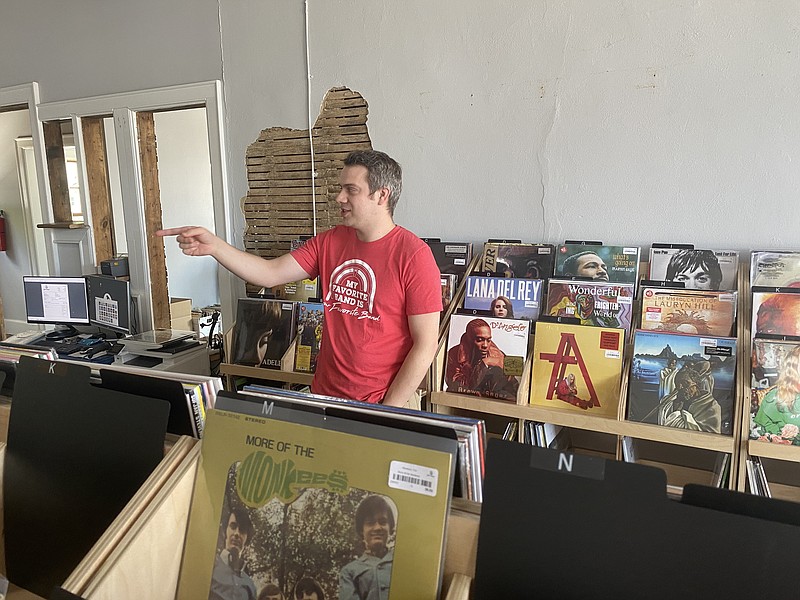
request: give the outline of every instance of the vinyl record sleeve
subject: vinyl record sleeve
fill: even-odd
[[[735,401],[735,376],[737,339],[728,337],[706,336],[638,330],[634,334],[633,358],[629,383],[628,418],[630,420],[710,433],[731,434]]]
[[[694,290],[673,290],[661,288],[643,288],[642,293],[640,329],[731,337],[736,316],[737,300],[737,292],[729,292]]]
[[[615,419],[618,413],[625,332],[617,328],[605,328],[540,321],[537,325],[534,344],[531,404],[553,408],[568,409]]]
[[[613,283],[629,283],[636,284],[638,277],[640,254],[640,247],[611,246],[605,245],[598,246],[578,244],[562,244],[556,250],[556,260],[554,277],[561,278],[573,276],[586,277]]]
[[[500,243],[486,242],[484,246],[480,270],[510,277],[547,280],[553,273],[554,257],[554,247],[550,244],[510,243]]]
[[[294,411],[298,423],[216,410],[209,413],[190,515],[177,599],[191,600],[208,598],[212,580],[216,586],[221,579],[216,572],[228,542],[228,516],[233,506],[246,513],[254,528],[236,553],[238,569],[259,589],[272,580],[288,598],[297,582],[306,576],[315,579],[327,599],[340,597],[340,581],[364,551],[355,529],[356,508],[370,496],[392,512],[383,545],[390,550],[380,564],[391,573],[380,581],[389,586],[389,599],[439,597],[446,519],[449,506],[456,441],[400,432],[406,443],[399,442],[397,431],[378,426]]]
[[[784,445],[800,446],[800,394],[796,393],[796,375],[800,366],[800,340],[788,341],[776,341],[756,338],[753,343],[751,378],[750,427],[749,439]]]
[[[786,291],[778,292],[763,291],[765,288],[755,288],[752,294],[752,313],[751,334],[754,338],[758,333],[789,336],[800,336],[800,288],[786,288]]]
[[[683,282],[686,289],[724,290],[737,290],[738,263],[738,252],[731,250],[712,250],[669,248],[650,248],[649,279],[655,281],[666,281]]]
[[[295,311],[296,303],[273,299],[239,298],[237,306],[237,316],[233,346],[232,359],[233,364],[280,369],[282,358],[292,342],[295,323]]]
[[[446,274],[454,274],[460,277],[465,275],[466,271],[472,260],[472,242],[426,241],[432,252],[435,261],[441,273]]]
[[[541,279],[512,278],[504,277],[490,277],[471,275],[467,279],[463,305],[467,309],[486,310],[491,311],[496,300],[502,302],[508,314],[493,316],[498,316],[535,321],[540,314],[544,283]]]
[[[630,330],[633,313],[634,284],[613,284],[600,281],[575,281],[551,279],[548,283],[546,314],[553,316],[577,317],[583,325],[618,328]]]
[[[750,279],[751,286],[781,287],[795,287],[800,285],[800,252],[794,251],[752,251],[751,256]]]
[[[528,352],[530,321],[517,319],[505,319],[489,317],[475,317],[471,315],[455,314],[451,316],[448,337],[444,385],[447,391],[515,401]]]
[[[297,344],[296,342],[294,371],[315,373],[315,371],[324,329],[324,304],[315,302],[298,303],[296,310],[297,319],[296,330]]]

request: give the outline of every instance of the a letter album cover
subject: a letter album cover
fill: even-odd
[[[388,428],[296,411],[311,425],[212,409],[209,415],[193,496],[177,596],[178,600],[273,597],[364,598],[439,598],[446,521],[452,487],[456,441],[402,432],[405,437],[426,440],[420,446],[388,440],[394,435]],[[364,432],[364,436],[330,429],[332,422],[343,422]]]
[[[800,252],[792,251],[753,251],[751,255],[750,286],[781,287],[795,287],[800,286]]]
[[[650,248],[649,279],[655,281],[662,281],[682,283],[685,289],[693,289],[721,291],[737,290],[738,264],[738,252],[731,250],[713,250],[670,248]]]
[[[554,246],[550,244],[510,243],[506,244],[486,242],[484,246],[480,269],[481,272],[489,272],[507,277],[538,279],[547,280],[553,274],[554,256]]]
[[[297,305],[296,312],[297,316],[295,357],[294,370],[300,372],[306,372],[315,373],[317,361],[323,334],[324,307],[322,303],[310,302],[304,302]]]
[[[564,244],[557,247],[554,277],[558,278],[579,277],[614,283],[630,283],[635,285],[638,279],[640,255],[640,248],[604,245]]]
[[[523,319],[511,319],[488,317],[475,317],[471,315],[453,314],[450,320],[446,358],[444,387],[447,391],[512,401],[516,400],[527,355],[531,322]]]
[[[789,341],[778,341],[756,338],[753,342],[751,381],[750,426],[750,439],[778,444],[800,446],[800,358],[800,339]]]
[[[736,338],[695,335],[638,330],[634,334],[633,357],[629,382],[628,415],[629,420],[689,430],[729,435],[732,429],[735,394]]]
[[[737,299],[737,292],[690,290],[676,290],[660,288],[643,288],[641,306],[641,329],[728,337],[735,333],[733,329],[736,317]]]
[[[289,348],[294,337],[296,303],[283,300],[270,299],[240,298],[237,305],[237,316],[234,333],[232,360],[234,364],[280,369],[282,358]]]
[[[561,323],[540,322],[536,326],[533,355],[533,374],[531,404],[551,408],[566,409],[615,419],[618,414],[625,333],[624,329],[593,327]]]
[[[581,325],[600,327],[620,328],[630,331],[633,309],[634,284],[630,283],[611,284],[603,281],[580,281],[551,279],[548,283],[546,314],[552,316],[572,317],[580,320]]]
[[[540,314],[544,282],[540,279],[497,277],[490,277],[471,275],[467,278],[463,305],[465,309],[475,309],[489,312],[492,316],[509,318],[524,319],[535,321]]]
[[[442,295],[442,316],[448,309],[450,304],[454,298],[457,290],[458,282],[458,275],[454,274],[441,273],[440,275]]]

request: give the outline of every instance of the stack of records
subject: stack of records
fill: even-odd
[[[722,291],[737,289],[738,262],[738,252],[730,250],[705,250],[681,247],[670,247],[666,248],[652,247],[650,251],[650,264],[649,279],[655,281],[674,282],[686,289],[694,289]]]
[[[238,301],[236,322],[232,356],[232,362],[236,364],[276,369],[280,370],[282,358],[289,348],[294,337],[296,303],[282,300],[266,299],[240,298]]]
[[[646,287],[642,289],[641,328],[649,330],[720,336],[730,336],[735,333],[733,330],[736,317],[737,292],[729,292],[694,290],[680,290]]]

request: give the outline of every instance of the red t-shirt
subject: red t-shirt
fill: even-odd
[[[406,316],[442,311],[440,274],[430,248],[415,235],[397,225],[385,237],[373,242],[361,242],[352,228],[341,225],[315,236],[291,254],[311,278],[320,277],[322,299],[325,307],[322,342],[312,389],[315,393],[376,403],[381,401],[403,362],[412,345]]]

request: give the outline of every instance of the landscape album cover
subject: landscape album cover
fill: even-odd
[[[581,325],[618,328],[630,330],[633,311],[634,284],[613,284],[602,281],[579,281],[551,279],[548,283],[546,314],[552,316],[572,317],[580,320]]]
[[[475,395],[515,402],[528,352],[529,337],[531,322],[527,320],[483,317],[453,313],[450,320],[445,369],[444,386],[446,391]]]
[[[498,316],[535,321],[540,313],[544,282],[540,279],[497,277],[490,277],[471,275],[467,279],[463,305],[465,309],[475,309],[488,312],[493,316]],[[497,305],[502,302],[503,314],[498,314]]]
[[[209,415],[193,496],[177,598],[187,600],[225,597],[236,589],[250,599],[267,589],[278,589],[284,598],[293,598],[296,589],[317,589],[319,597],[337,598],[359,593],[393,599],[438,597],[446,519],[451,491],[456,441],[437,438],[432,444],[452,446],[452,453],[378,438],[388,428],[347,421],[348,425],[365,431],[364,436],[271,418],[264,418],[214,409]],[[325,423],[325,416],[297,413],[302,417]],[[408,438],[431,440],[432,436],[402,432]],[[380,577],[368,577],[378,569]]]
[[[629,383],[628,416],[629,420],[710,433],[731,434],[735,393],[736,338],[637,330],[634,335],[633,358]]]
[[[629,247],[602,245],[566,244],[557,246],[554,278],[580,277],[615,283],[630,283],[635,285],[638,279],[640,252],[640,247]]]
[[[736,316],[737,292],[728,292],[693,290],[676,290],[646,287],[642,290],[641,313],[641,329],[708,335],[730,336],[734,333],[733,328]]]
[[[617,328],[607,328],[539,321],[536,327],[533,355],[533,372],[531,404],[552,408],[567,409],[616,419],[619,405],[625,331]]]

